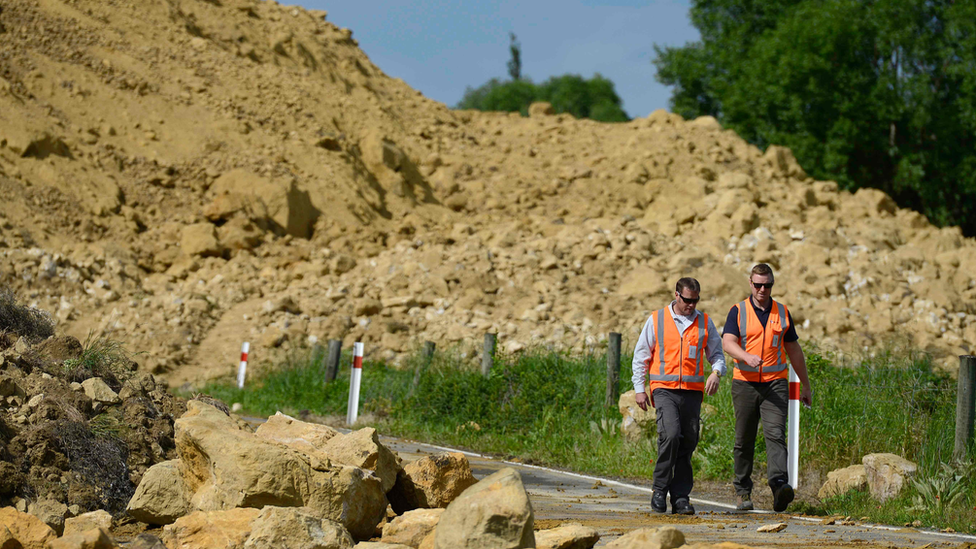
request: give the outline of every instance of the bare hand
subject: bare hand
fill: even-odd
[[[709,376],[706,381],[705,388],[705,394],[711,396],[717,393],[718,389],[719,389],[720,379],[716,372],[712,372]]]
[[[809,387],[804,385],[801,390],[801,394],[800,397],[801,403],[808,407],[808,408],[812,407],[812,391]]]
[[[758,368],[762,363],[762,359],[760,356],[749,354],[747,352],[746,364],[753,368]]]
[[[650,399],[645,391],[641,391],[636,393],[636,402],[638,406],[641,410],[646,411]]]

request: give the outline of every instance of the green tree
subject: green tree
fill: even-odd
[[[521,46],[514,33],[510,33],[510,59],[507,65],[508,69],[509,75],[513,81],[517,81],[521,79]]]
[[[622,101],[616,93],[612,82],[599,74],[588,80],[578,75],[567,75],[552,77],[538,86],[521,76],[521,48],[514,34],[510,34],[511,59],[508,63],[509,74],[513,80],[504,81],[494,78],[477,88],[468,88],[455,108],[489,111],[519,112],[526,116],[531,103],[539,101],[549,101],[556,113],[571,113],[578,118],[587,118],[604,122],[621,122],[630,120],[621,105]]]
[[[938,224],[960,224],[968,235],[976,233],[976,44],[976,3],[932,0],[695,0],[690,14],[703,39],[677,48],[657,48],[658,80],[673,86],[672,109],[687,118],[710,114],[761,148],[774,143],[789,146],[805,169],[814,177],[837,180],[844,188],[875,187],[890,193],[901,205],[916,208]]]
[[[567,75],[552,77],[539,86],[538,96],[539,100],[550,102],[556,112],[572,114],[578,118],[587,118],[607,122],[616,122],[629,121],[628,117],[621,107],[621,101],[614,89],[613,83],[599,74],[595,74],[593,78],[588,80],[578,75]]]

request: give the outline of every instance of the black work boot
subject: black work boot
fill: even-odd
[[[672,502],[672,514],[689,515],[695,515],[695,510],[688,498],[681,498]]]
[[[652,495],[651,504],[652,510],[657,513],[666,513],[667,509],[667,499],[665,491],[655,490]]]
[[[788,483],[784,483],[772,489],[773,497],[773,510],[776,512],[784,512],[787,508],[794,498],[794,490]]]

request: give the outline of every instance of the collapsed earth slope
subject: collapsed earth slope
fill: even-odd
[[[878,191],[843,192],[834,183],[809,179],[786,148],[760,151],[708,118],[689,121],[662,111],[623,124],[603,124],[533,108],[532,116],[452,111],[383,73],[359,50],[351,32],[327,22],[326,13],[254,0],[4,0],[0,17],[0,279],[37,307],[57,312],[61,329],[76,336],[113,335],[146,352],[141,366],[180,384],[233,373],[240,341],[251,340],[254,355],[323,338],[367,341],[367,352],[394,359],[424,339],[474,349],[485,331],[495,331],[508,353],[536,344],[570,347],[595,344],[614,330],[633,341],[649,311],[667,304],[677,277],[694,275],[703,282],[702,309],[721,322],[730,306],[747,295],[746,274],[754,262],[767,261],[777,269],[776,295],[790,306],[802,337],[839,351],[873,351],[893,345],[917,345],[948,366],[976,340],[976,256],[973,243],[954,228],[938,229]]]

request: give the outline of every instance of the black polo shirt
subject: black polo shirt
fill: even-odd
[[[738,320],[739,313],[737,308],[734,305],[729,311],[722,335],[731,334],[739,339],[740,335]],[[769,317],[772,307],[773,300],[770,298],[769,308],[765,309],[757,308],[750,296],[745,301],[749,303],[753,308],[762,326],[765,327]],[[789,328],[784,337],[783,342],[794,342],[798,340],[798,336],[795,330],[795,325],[791,313],[788,313],[789,321]]]

